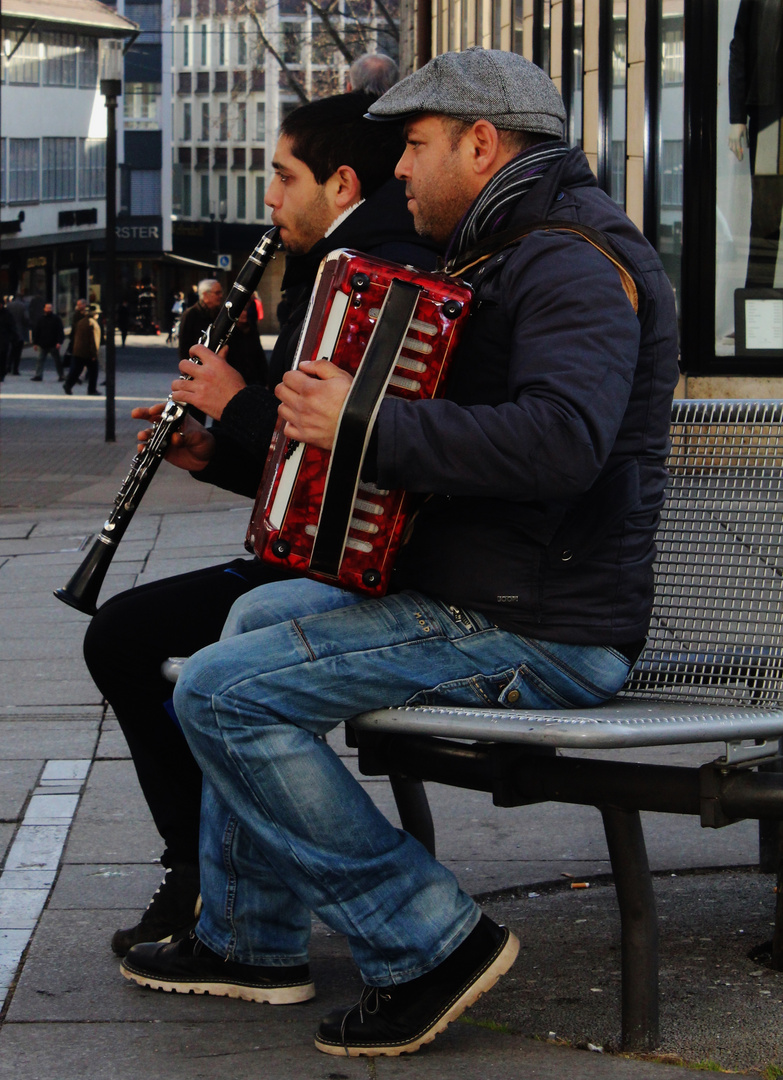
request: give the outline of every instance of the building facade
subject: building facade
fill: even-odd
[[[687,395],[709,394],[780,396],[783,371],[783,270],[779,256],[780,217],[783,206],[783,4],[778,0],[445,0],[405,0],[401,20],[403,27],[402,66],[405,73],[440,52],[477,45],[516,51],[546,69],[562,92],[568,113],[568,139],[582,146],[602,187],[620,203],[659,251],[676,293],[681,331],[681,359]]]
[[[78,296],[99,295],[101,286],[92,274],[95,246],[103,243],[105,226],[106,109],[98,87],[100,38],[131,39],[136,30],[131,22],[94,0],[4,0],[1,13],[2,47],[0,58],[2,105],[0,131],[0,293],[25,295],[34,312],[50,299],[59,313],[68,317]]]
[[[218,276],[226,283],[238,270],[271,221],[263,199],[271,174],[271,159],[281,118],[304,101],[346,89],[350,58],[377,48],[396,56],[398,25],[373,4],[335,6],[331,21],[333,36],[306,0],[281,0],[277,5],[254,0],[174,0],[172,68],[174,140],[173,253],[179,258],[219,266]],[[266,315],[265,328],[272,330],[283,260],[277,260],[265,274],[261,290]],[[182,262],[169,273],[182,289],[206,274],[205,269]]]

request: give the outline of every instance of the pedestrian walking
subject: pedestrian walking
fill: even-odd
[[[68,374],[65,379],[63,389],[66,394],[71,395],[73,387],[78,380],[81,370],[86,367],[88,376],[88,384],[87,395],[98,396],[99,392],[97,388],[98,362],[101,339],[101,327],[99,322],[100,310],[98,304],[91,304],[86,315],[78,321],[75,327],[75,336],[73,346],[73,356]]]
[[[20,294],[10,297],[6,306],[15,324],[18,336],[17,340],[12,342],[9,352],[7,364],[7,373],[13,375],[20,375],[19,369],[21,357],[24,346],[29,340],[30,323],[26,306]]]
[[[64,373],[60,350],[65,338],[63,323],[59,316],[54,313],[52,302],[47,302],[44,306],[44,312],[35,323],[33,329],[33,343],[37,352],[37,361],[35,373],[30,381],[42,381],[44,368],[47,357],[51,356],[54,361],[57,373],[58,381],[63,381]]]

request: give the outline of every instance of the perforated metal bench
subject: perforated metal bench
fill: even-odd
[[[622,957],[622,1038],[625,1049],[652,1049],[658,1044],[658,964],[656,908],[639,812],[645,810],[698,815],[705,827],[719,827],[744,817],[777,823],[783,818],[783,773],[777,771],[783,726],[783,503],[783,401],[675,401],[667,499],[658,536],[655,613],[647,645],[626,687],[612,703],[596,709],[536,712],[430,707],[385,709],[352,719],[347,736],[359,749],[359,769],[367,775],[389,775],[404,827],[434,851],[433,828],[422,780],[490,792],[496,805],[509,807],[551,800],[597,806],[602,814],[621,915]],[[696,769],[567,756],[568,749],[605,749],[725,741],[725,755]],[[777,911],[772,964],[783,968],[783,911]]]

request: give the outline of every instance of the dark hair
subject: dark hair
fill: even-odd
[[[367,120],[363,116],[378,97],[364,92],[351,92],[311,102],[296,109],[284,119],[279,132],[291,140],[292,154],[310,168],[317,183],[322,185],[342,166],[353,167],[361,184],[363,198],[367,197],[394,175],[394,169],[404,150],[402,124]]]

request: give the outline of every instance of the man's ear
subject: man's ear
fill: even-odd
[[[470,159],[473,170],[477,175],[491,175],[509,159],[511,155],[506,154],[497,129],[492,123],[486,120],[480,119],[474,123],[467,135],[469,142]]]
[[[328,193],[332,198],[336,207],[342,212],[361,200],[361,184],[355,171],[351,166],[343,165],[338,168],[326,182]]]

